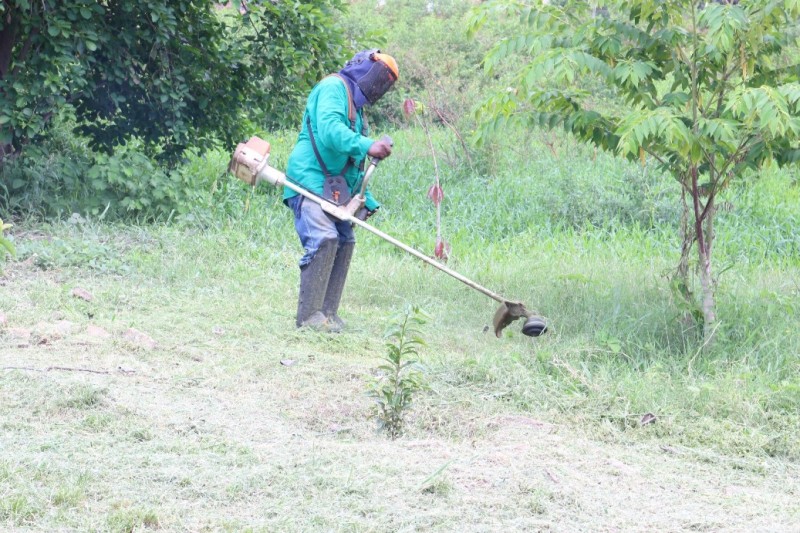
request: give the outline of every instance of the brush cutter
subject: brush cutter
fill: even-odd
[[[316,195],[293,183],[282,172],[268,165],[270,146],[268,142],[254,136],[246,143],[239,143],[227,169],[238,178],[252,186],[265,181],[277,187],[287,187],[319,205],[324,212],[340,220],[347,221],[364,229],[456,279],[500,303],[493,320],[495,336],[500,337],[504,328],[519,318],[526,318],[521,332],[527,336],[535,337],[547,332],[547,326],[543,318],[528,310],[523,303],[509,300],[469,279],[436,261],[430,257],[410,247],[363,221],[354,214],[363,206],[365,192],[369,179],[380,160],[373,157],[366,171],[359,192],[346,205],[338,206]]]

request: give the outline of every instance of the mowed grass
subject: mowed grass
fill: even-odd
[[[780,224],[761,240],[784,243],[778,251],[738,234],[768,218],[742,205],[739,217],[720,224],[720,265],[728,269],[719,278],[720,343],[704,350],[698,333],[681,321],[666,279],[678,256],[669,223],[652,217],[619,220],[611,216],[648,201],[598,203],[606,224],[557,224],[524,191],[547,191],[544,184],[509,174],[506,187],[456,166],[446,190],[445,235],[454,247],[449,266],[508,298],[521,300],[547,317],[552,331],[537,340],[522,335],[516,322],[497,340],[490,329],[497,303],[362,231],[341,310],[348,327],[341,335],[325,335],[294,328],[299,248],[288,211],[272,190],[252,197],[248,213],[235,218],[216,217],[208,225],[115,225],[86,221],[17,225],[14,236],[21,257],[5,265],[0,307],[7,320],[0,331],[0,522],[6,529],[303,531],[470,530],[795,530],[800,523],[798,461],[800,457],[800,337],[796,336],[800,271],[791,233]],[[377,432],[367,391],[384,352],[382,332],[405,303],[415,303],[432,315],[422,356],[428,390],[418,394],[403,437],[393,443]],[[373,223],[408,244],[433,253],[432,207],[424,195],[430,178],[422,152],[387,161],[376,176],[375,190],[386,204]],[[590,176],[589,167],[600,165],[607,177],[633,169],[615,161],[578,152],[574,174]],[[535,151],[526,168],[535,176],[564,161]],[[77,286],[90,292],[91,302],[72,295]],[[570,211],[590,208],[576,195]],[[770,196],[774,182],[764,182],[760,194]],[[131,328],[148,336],[153,345],[130,333]]]
[[[594,246],[582,236],[525,245],[518,261],[494,265],[462,258],[451,265],[501,292],[536,305],[553,326],[550,335],[532,341],[511,325],[501,340],[486,332],[495,304],[415,260],[396,255],[362,234],[345,298],[346,333],[329,336],[294,329],[297,244],[274,227],[266,239],[254,226],[209,232],[162,228],[52,227],[47,231],[76,246],[96,238],[124,267],[124,273],[104,273],[72,267],[41,270],[32,263],[9,265],[0,308],[8,315],[2,354],[2,371],[3,410],[2,519],[9,528],[128,530],[154,528],[170,530],[446,530],[638,528],[638,517],[622,510],[609,517],[612,496],[637,499],[658,478],[670,507],[659,504],[653,523],[665,527],[727,527],[730,513],[743,529],[759,522],[777,530],[797,524],[797,397],[791,390],[792,376],[771,370],[782,348],[793,341],[792,332],[773,328],[774,342],[746,348],[747,358],[704,353],[676,327],[658,261],[628,262],[626,240]],[[418,303],[433,315],[423,356],[429,390],[419,395],[404,438],[394,443],[376,433],[366,392],[383,351],[381,336],[388,319],[407,302]],[[727,297],[747,300],[786,278],[781,270]],[[687,491],[708,490],[712,480],[726,484],[728,492],[703,502],[686,501]],[[151,350],[124,337],[131,326],[149,335],[159,344]],[[13,328],[33,329],[31,344],[21,348],[9,331]],[[63,320],[73,323],[70,334],[48,334],[47,324]],[[100,340],[85,333],[90,324],[104,328],[112,337]],[[93,293],[92,303],[70,295],[76,285]],[[645,413],[656,415],[656,423],[640,425]],[[100,371],[108,374],[46,368],[52,366]]]

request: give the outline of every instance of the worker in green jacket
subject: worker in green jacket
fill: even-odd
[[[337,74],[326,77],[313,88],[307,99],[301,131],[289,159],[286,173],[288,179],[315,194],[335,203],[358,192],[364,169],[364,162],[367,157],[382,159],[391,155],[392,145],[385,140],[375,141],[368,137],[368,129],[363,113],[364,106],[373,104],[389,90],[400,76],[395,58],[376,50],[358,52]],[[300,284],[296,322],[297,327],[307,326],[333,332],[341,331],[345,324],[337,314],[355,244],[353,225],[325,213],[317,203],[308,201],[289,188],[284,188],[284,203],[294,211],[295,227],[304,251],[300,263]],[[356,215],[364,221],[380,207],[367,188],[364,206]]]

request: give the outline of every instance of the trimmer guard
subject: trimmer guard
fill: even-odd
[[[527,317],[529,313],[523,304],[518,302],[514,302],[506,301],[497,310],[493,318],[494,331],[497,338],[501,337],[503,329],[516,320],[520,318]]]
[[[493,321],[494,329],[496,337],[501,337],[503,329],[516,320],[525,317],[526,321],[522,329],[523,334],[527,336],[537,337],[547,331],[546,322],[542,318],[527,310],[523,304],[519,302],[515,302],[505,301],[496,311]]]

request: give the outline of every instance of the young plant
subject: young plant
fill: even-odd
[[[0,263],[5,260],[6,253],[10,254],[13,257],[15,254],[15,249],[13,245],[9,239],[4,236],[5,231],[13,225],[9,223],[4,223],[2,219],[0,219]]]
[[[377,368],[383,375],[372,385],[369,395],[376,401],[376,415],[379,429],[385,430],[393,441],[403,433],[404,417],[411,406],[414,394],[424,388],[423,377],[416,359],[419,355],[418,348],[425,345],[419,328],[426,323],[429,316],[418,307],[409,305],[388,328],[385,334],[387,354],[384,358],[385,363]]]
[[[417,122],[424,131],[426,135],[431,153],[434,166],[434,182],[429,189],[427,195],[429,199],[433,202],[436,208],[436,242],[434,252],[435,258],[440,260],[446,262],[449,257],[450,251],[450,244],[443,239],[441,227],[441,203],[444,198],[444,193],[440,182],[439,167],[438,162],[430,133],[429,122],[425,112],[425,106],[420,102],[410,99],[406,99],[403,108],[407,117],[413,115]]]
[[[514,0],[495,0],[480,5],[471,24],[472,31],[491,19],[517,17],[520,28],[498,43],[483,61],[490,74],[503,64],[513,63],[516,73],[510,89],[497,92],[479,109],[485,131],[504,131],[511,122],[566,129],[579,139],[634,160],[650,158],[680,183],[684,210],[681,226],[682,253],[676,273],[684,300],[694,309],[708,346],[717,330],[716,283],[713,259],[717,197],[734,181],[746,185],[745,176],[756,175],[769,164],[788,165],[800,161],[800,86],[797,75],[797,21],[800,16],[800,1],[703,1],[609,0],[599,4],[575,0],[552,2],[518,2]],[[700,285],[698,294],[689,277],[688,259],[694,247]],[[591,79],[616,97],[613,102],[598,105],[596,85],[586,83]]]

